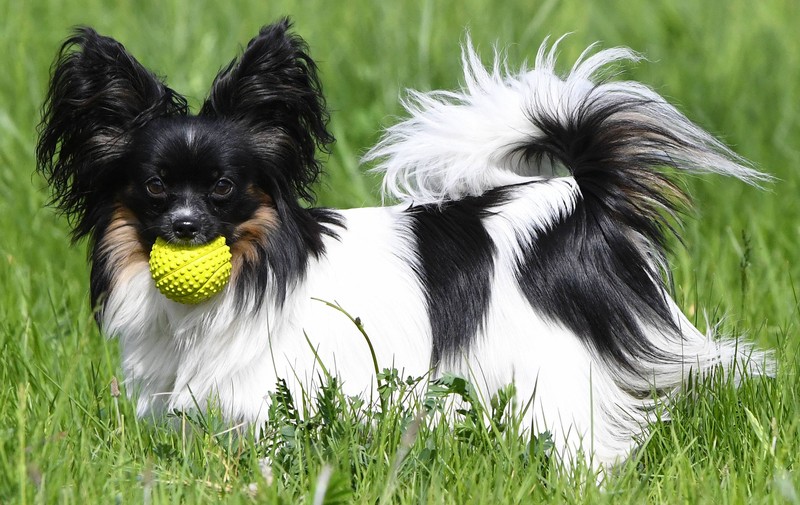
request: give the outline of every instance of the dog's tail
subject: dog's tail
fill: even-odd
[[[627,48],[614,48],[591,54],[592,47],[586,50],[564,79],[555,72],[557,42],[548,50],[546,40],[539,50],[534,68],[512,75],[498,57],[491,71],[484,68],[468,40],[462,54],[466,86],[459,92],[436,91],[425,93],[411,91],[404,105],[411,117],[389,128],[380,142],[365,157],[365,161],[380,160],[375,169],[384,173],[383,195],[420,204],[437,204],[479,194],[496,187],[527,181],[532,178],[572,175],[584,194],[618,195],[627,205],[635,205],[651,218],[683,197],[664,175],[664,168],[693,172],[710,172],[733,176],[752,184],[768,179],[704,130],[698,127],[651,89],[639,83],[604,80],[610,66],[624,60],[638,61],[641,57]]]
[[[751,351],[750,346],[730,341],[711,344],[685,318],[670,299],[657,269],[664,264],[665,232],[672,229],[670,218],[688,200],[668,176],[674,172],[724,174],[754,184],[770,179],[688,119],[653,90],[636,82],[609,80],[609,68],[622,61],[641,58],[625,47],[591,53],[591,46],[563,79],[555,71],[556,42],[549,50],[546,42],[538,52],[534,68],[513,75],[498,58],[490,71],[484,68],[468,41],[462,55],[466,85],[460,92],[412,92],[404,104],[411,117],[388,129],[381,141],[366,156],[366,161],[378,161],[376,169],[385,173],[383,194],[418,205],[441,205],[505,186],[557,178],[574,179],[576,188],[573,218],[552,221],[550,226],[562,226],[560,234],[543,229],[528,263],[519,258],[519,277],[529,270],[535,273],[522,287],[534,287],[526,296],[546,314],[569,324],[615,362],[637,369],[636,363],[651,362],[654,366],[641,374],[659,374],[659,363],[671,363],[662,372],[684,374],[675,364],[697,359],[703,371]],[[552,255],[575,259],[569,284],[539,264],[548,261],[543,246],[558,247]],[[753,357],[765,362],[769,374],[769,356],[755,351]]]

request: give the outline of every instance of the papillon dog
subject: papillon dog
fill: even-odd
[[[511,73],[500,58],[487,70],[468,41],[463,49],[464,87],[457,91],[410,92],[404,104],[408,117],[391,127],[363,159],[384,173],[383,194],[399,204],[343,210],[313,207],[313,186],[333,139],[316,66],[304,42],[285,19],[260,30],[239,56],[218,73],[198,114],[190,113],[186,100],[143,66],[117,41],[81,27],[64,43],[54,65],[37,147],[38,167],[51,186],[54,202],[69,218],[75,240],[88,237],[91,262],[90,295],[102,333],[119,340],[125,381],[142,417],[217,406],[229,422],[262,425],[267,417],[269,393],[282,378],[294,392],[311,391],[321,381],[320,364],[339,377],[346,394],[369,395],[376,385],[375,364],[415,377],[452,373],[468,378],[485,399],[512,382],[515,386],[517,411],[532,434],[550,430],[558,453],[567,462],[581,455],[593,464],[607,465],[625,458],[645,434],[657,408],[682,390],[690,373],[702,375],[715,370],[770,374],[771,356],[748,343],[707,335],[695,328],[671,297],[664,249],[686,197],[669,176],[677,172],[725,174],[754,184],[767,179],[645,85],[609,79],[608,68],[639,56],[628,49],[587,50],[564,76],[555,72],[557,43],[540,47],[533,68]],[[149,252],[158,236],[168,242],[202,244],[223,235],[232,250],[232,275],[224,290],[202,304],[184,305],[168,299],[157,290],[148,267]]]

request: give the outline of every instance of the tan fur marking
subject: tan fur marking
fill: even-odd
[[[137,229],[138,220],[129,209],[121,206],[114,211],[111,222],[99,243],[99,254],[104,257],[112,272],[112,289],[117,283],[125,281],[142,268],[148,268],[149,254],[142,246]]]
[[[267,245],[270,232],[278,227],[279,219],[271,198],[259,189],[250,188],[250,192],[262,202],[251,218],[237,226],[234,231],[234,239],[231,245],[232,263],[232,271],[231,278],[233,283],[245,262],[254,263],[258,261],[258,247]]]

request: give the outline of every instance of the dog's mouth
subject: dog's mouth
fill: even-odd
[[[169,243],[180,246],[203,246],[208,244],[217,237],[202,237],[184,238],[173,236],[160,236],[161,239]]]
[[[222,233],[218,233],[213,235],[209,234],[198,235],[190,238],[179,237],[172,234],[166,234],[158,235],[158,238],[169,244],[181,247],[201,247],[206,246],[221,237],[225,237],[226,243],[231,244],[231,238]]]
[[[173,220],[166,226],[161,226],[158,235],[162,240],[172,244],[184,246],[201,246],[207,244],[222,235],[219,230],[215,230],[216,226],[210,226],[205,219],[192,217],[178,220]]]

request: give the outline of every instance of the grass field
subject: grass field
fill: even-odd
[[[324,1],[193,0],[102,1],[0,0],[0,359],[0,503],[322,503],[378,503],[800,503],[800,409],[798,339],[800,269],[800,45],[796,34],[800,5],[794,0],[633,2],[614,0],[608,2],[451,0],[393,2],[376,0]],[[196,106],[204,96],[214,74],[263,24],[290,13],[319,63],[337,139],[319,195],[320,204],[352,207],[377,203],[377,180],[363,175],[357,159],[399,112],[398,99],[404,88],[450,88],[459,85],[459,46],[467,29],[487,62],[494,44],[506,49],[512,65],[532,57],[544,36],[574,32],[561,46],[564,70],[590,42],[601,41],[603,47],[626,45],[644,53],[649,61],[625,68],[624,76],[646,82],[676,103],[688,115],[779,180],[762,191],[712,176],[683,181],[697,201],[672,255],[676,297],[688,315],[702,327],[708,323],[776,350],[780,369],[775,380],[753,380],[737,390],[722,377],[694,384],[692,398],[675,403],[672,422],[658,425],[636,456],[608,477],[602,490],[582,468],[568,475],[546,458],[546,437],[531,446],[504,434],[472,425],[468,415],[453,428],[427,425],[391,402],[382,409],[365,409],[331,388],[321,397],[318,415],[304,421],[291,411],[275,411],[271,435],[265,443],[230,436],[216,417],[185,419],[177,431],[134,419],[131,401],[111,394],[110,385],[119,372],[116,342],[104,340],[95,328],[89,307],[85,243],[70,247],[65,220],[46,207],[47,193],[34,170],[35,129],[51,62],[59,44],[74,24],[90,24],[122,41],[147,66],[164,76]],[[400,395],[404,383],[385,377],[391,389]],[[271,476],[262,471],[267,455],[273,463]]]

